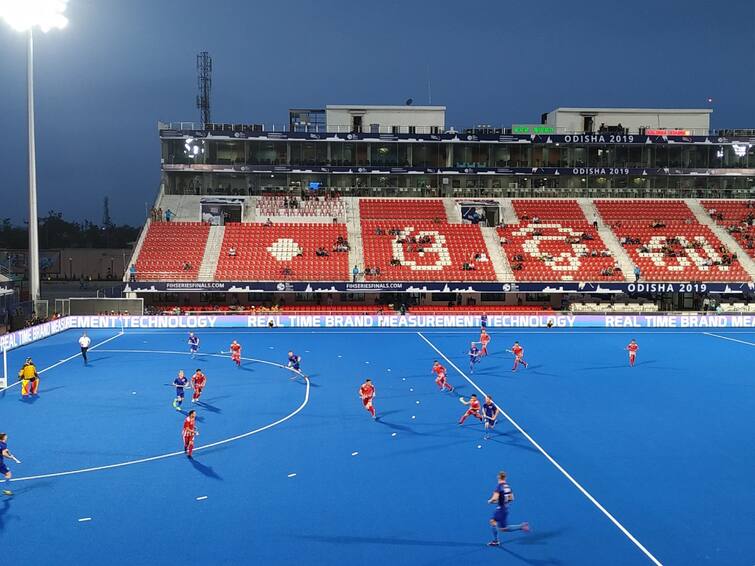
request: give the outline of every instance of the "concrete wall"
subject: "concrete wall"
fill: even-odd
[[[416,127],[416,133],[430,133],[432,127],[436,127],[439,131],[443,131],[445,127],[445,107],[441,106],[367,106],[327,105],[326,110],[326,123],[328,132],[352,132],[353,116],[362,116],[362,132],[369,133],[371,124],[378,124],[380,133],[391,133],[393,126],[399,126],[399,133],[408,133],[410,125]]]
[[[637,134],[640,128],[655,129],[675,129],[690,130],[692,135],[706,135],[709,130],[711,109],[615,109],[585,108],[559,108],[547,114],[547,124],[556,127],[558,133],[580,133],[584,131],[584,117],[588,115],[593,117],[594,132],[596,133],[602,122],[608,126],[615,126],[620,123],[624,128],[628,128],[630,133]]]

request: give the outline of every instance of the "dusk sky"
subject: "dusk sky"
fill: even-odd
[[[712,127],[755,127],[755,0],[716,2],[693,0],[575,1],[508,2],[504,1],[399,1],[366,2],[339,0],[257,2],[252,0],[69,0],[67,29],[36,36],[36,89],[39,214],[55,209],[71,219],[101,222],[103,197],[109,195],[115,223],[143,223],[145,202],[153,202],[160,178],[157,121],[197,121],[195,55],[206,49],[214,59],[212,121],[283,125],[289,107],[322,107],[326,104],[401,104],[411,96],[417,105],[427,103],[428,68],[434,104],[447,105],[447,125],[459,128],[480,123],[500,125],[538,122],[540,114],[559,106],[706,107],[706,97],[714,97]],[[0,216],[19,222],[27,215],[26,39],[0,21],[0,164]]]

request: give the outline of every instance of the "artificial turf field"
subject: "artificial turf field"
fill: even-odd
[[[491,353],[470,374],[466,351],[478,330],[384,330],[226,329],[198,331],[202,348],[196,361],[188,355],[187,331],[93,330],[89,367],[76,355],[79,332],[68,331],[7,353],[11,378],[28,355],[42,372],[39,399],[23,401],[17,384],[0,393],[0,430],[9,433],[9,448],[23,463],[6,462],[14,474],[13,497],[0,497],[0,550],[8,564],[288,564],[462,565],[466,564],[609,565],[674,564],[751,565],[755,563],[754,332],[491,329]],[[184,416],[170,406],[175,392],[169,385],[180,368],[189,374],[199,367],[209,376],[196,419],[200,433],[193,462],[183,456],[180,432]],[[499,470],[506,470],[516,497],[509,514],[511,522],[530,521],[532,532],[501,533],[502,548],[487,548],[493,506],[487,504]],[[465,409],[456,398],[488,392],[520,429],[502,416],[491,440],[483,440],[482,426],[474,419],[456,424]],[[374,422],[363,408],[356,390],[366,376],[376,383],[378,420]],[[435,358],[445,365],[456,393],[439,393],[430,370]],[[509,348],[514,339],[522,343],[530,367],[512,374]],[[309,380],[295,379],[284,366],[288,349],[299,353]],[[234,338],[243,345],[244,364],[238,369],[221,353]],[[637,366],[628,367],[624,346],[634,336],[640,345]]]

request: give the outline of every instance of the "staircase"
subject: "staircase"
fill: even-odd
[[[481,227],[482,234],[485,241],[489,257],[495,272],[497,280],[503,282],[514,282],[515,280],[512,270],[500,243],[500,239],[494,227]]]
[[[455,200],[451,198],[444,198],[443,202],[446,213],[447,218],[449,223],[454,224],[461,224],[462,220],[460,208],[456,206]]]
[[[619,241],[614,233],[608,226],[604,224],[602,219],[593,203],[590,199],[582,198],[576,199],[581,207],[587,220],[591,225],[596,218],[598,223],[598,233],[602,239],[605,245],[617,262],[622,271],[625,281],[634,281],[634,265],[626,251]]]
[[[256,209],[258,197],[254,196],[245,197],[244,210],[243,214],[242,222],[263,222],[266,220],[263,218],[258,218]]]
[[[752,279],[755,280],[755,262],[733,237],[721,226],[715,223],[698,199],[685,199],[685,201],[694,214],[698,222],[703,225],[708,226],[711,230],[719,239],[723,245],[736,254],[739,262]]]
[[[519,224],[519,219],[513,207],[511,199],[505,198],[504,199],[500,199],[501,203],[501,222],[504,224]]]
[[[351,271],[356,264],[362,272],[366,266],[364,264],[363,242],[361,230],[361,219],[359,203],[359,199],[349,199],[347,202],[347,209],[345,213],[345,218],[347,230],[347,238],[350,247],[349,252],[349,274],[351,277]]]
[[[124,268],[123,282],[130,282],[130,266],[136,264],[138,256],[140,252],[152,221],[148,217],[144,226],[139,235],[138,239],[128,263]]]
[[[221,249],[224,237],[225,226],[218,226],[212,225],[210,229],[202,261],[198,273],[198,281],[213,281],[218,262]]]

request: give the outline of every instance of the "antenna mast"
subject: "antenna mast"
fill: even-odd
[[[197,64],[198,94],[196,98],[196,106],[200,112],[201,122],[204,128],[211,122],[210,99],[212,83],[212,59],[207,51],[203,51],[197,55]]]

